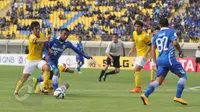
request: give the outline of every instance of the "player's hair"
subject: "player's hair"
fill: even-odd
[[[134,25],[138,25],[142,27],[144,26],[143,22],[139,21],[141,20],[136,20],[138,21],[135,21]]]
[[[169,25],[168,19],[166,18],[160,18],[159,22],[160,26],[164,27],[168,27]]]
[[[114,33],[113,36],[116,36],[118,39],[118,34]]]
[[[31,29],[32,31],[35,27],[40,26],[39,22],[37,21],[33,21],[31,24]]]
[[[160,30],[160,27],[157,26],[157,28],[156,26],[154,30]]]
[[[67,33],[71,33],[70,32],[67,28],[63,28],[62,27],[61,32],[66,31]]]
[[[77,37],[82,39],[82,36],[79,36]]]

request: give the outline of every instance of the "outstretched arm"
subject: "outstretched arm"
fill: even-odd
[[[79,50],[73,45],[72,44],[71,42],[66,42],[66,48],[70,48],[78,54],[85,57],[85,58],[90,59],[92,57],[88,56],[81,51]]]

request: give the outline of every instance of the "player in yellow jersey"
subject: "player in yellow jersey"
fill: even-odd
[[[142,92],[141,83],[141,77],[140,73],[142,68],[144,67],[150,56],[150,53],[149,53],[151,49],[150,47],[151,45],[151,40],[143,30],[143,22],[142,22],[138,20],[136,21],[135,21],[134,25],[134,29],[135,31],[133,32],[134,40],[133,38],[134,42],[134,43],[128,55],[131,56],[132,56],[133,53],[135,48],[136,48],[137,55],[134,65],[135,84],[135,88],[134,88],[129,92],[136,93]]]
[[[23,85],[24,82],[28,79],[32,72],[36,67],[43,71],[44,73],[44,82],[42,86],[43,90],[43,92],[48,92],[47,89],[45,89],[47,86],[47,82],[49,78],[50,74],[49,69],[49,65],[45,62],[47,61],[42,60],[43,52],[43,46],[48,40],[49,39],[45,37],[45,35],[40,32],[40,26],[39,22],[35,21],[31,23],[31,27],[32,33],[29,37],[28,44],[28,50],[29,52],[26,61],[26,65],[24,66],[23,75],[19,81],[17,83],[16,88],[14,92],[14,95],[18,95],[18,93],[20,89]]]
[[[154,81],[155,77],[156,70],[152,68],[151,71],[151,83]],[[160,30],[160,28],[158,27],[156,27],[153,33],[153,35],[157,34]],[[156,58],[157,58],[159,54],[158,49],[156,49]],[[166,83],[165,79],[162,83],[162,84],[166,84]],[[152,59],[151,60],[153,63]]]
[[[39,77],[36,79],[37,78],[33,78],[34,86],[33,84],[35,91],[35,93],[37,93],[41,92],[41,86],[43,83],[43,75]],[[70,73],[74,73],[74,70],[69,68],[67,68],[65,64],[61,65],[58,65],[59,71],[59,73],[65,72],[66,74],[66,72]],[[48,93],[53,94],[54,90],[53,89],[52,83],[52,79],[54,72],[53,74],[53,69],[50,73],[50,76],[48,82],[48,86],[47,90],[48,88]],[[69,88],[69,84],[68,83],[66,83],[60,86],[63,86],[67,89]],[[60,79],[61,81],[61,73],[59,76],[59,87],[60,85],[60,81],[61,83]]]

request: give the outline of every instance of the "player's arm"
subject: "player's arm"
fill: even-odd
[[[123,42],[122,44],[122,51],[124,57],[125,55],[125,46]]]
[[[152,45],[151,40],[149,37],[149,36],[146,35],[145,40],[146,45],[147,43],[148,49],[145,54],[145,57],[147,57],[151,50],[151,43]]]
[[[44,44],[43,49],[43,53],[46,61],[48,62],[50,59],[49,46],[49,42],[48,42]]]
[[[88,59],[93,58],[90,56],[88,56],[79,50],[73,45],[72,44],[71,42],[66,42],[66,48],[70,48],[75,52],[80,55],[83,56]]]
[[[183,52],[181,48],[179,42],[178,44],[177,37],[175,29],[174,32],[173,30],[170,36],[170,39],[175,47],[179,52],[178,54],[180,58],[183,58]]]
[[[136,46],[135,42],[134,42],[131,49],[130,50],[128,54],[129,56],[133,56],[132,55]]]
[[[108,44],[110,45],[108,45],[106,50],[106,54],[110,59],[112,62],[114,61],[110,54],[111,47],[111,43]]]
[[[30,41],[34,44],[40,43],[44,43],[48,42],[50,37],[48,37],[48,38],[43,40],[39,40],[37,37],[33,36],[31,38],[30,36]]]

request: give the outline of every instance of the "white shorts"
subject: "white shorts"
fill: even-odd
[[[144,57],[142,56],[137,56],[135,60],[133,68],[135,68],[137,64],[138,65],[144,67],[148,60],[149,59],[144,59]]]
[[[26,60],[26,63],[24,67],[23,74],[31,74],[35,68],[37,68],[41,70],[42,70],[43,65],[47,64],[46,63],[46,61],[42,60],[33,60],[35,61],[31,60]]]

